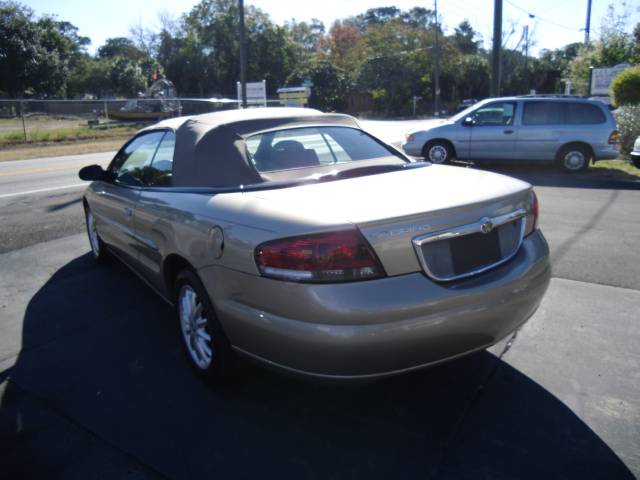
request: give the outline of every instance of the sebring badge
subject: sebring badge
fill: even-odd
[[[493,230],[494,226],[491,220],[487,218],[484,218],[482,222],[480,229],[483,234],[487,234],[491,232]]]

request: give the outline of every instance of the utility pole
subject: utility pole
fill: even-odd
[[[590,35],[590,24],[591,12],[592,0],[587,0],[587,14],[585,28],[585,42],[584,40],[585,45],[589,45]]]
[[[434,94],[434,115],[439,117],[440,95],[440,71],[439,58],[440,54],[439,47],[439,24],[438,19],[437,0],[434,0],[435,26],[435,60],[434,85],[435,89]]]
[[[525,82],[526,94],[528,94],[530,87],[528,65],[529,38],[529,27],[527,24],[524,28],[525,46],[525,57],[524,62],[525,78]]]
[[[495,97],[500,95],[500,72],[502,40],[502,0],[494,0],[494,23],[492,57],[492,70],[491,81],[490,96]]]
[[[239,12],[240,34],[240,72],[241,92],[242,108],[247,108],[246,83],[246,63],[245,40],[245,33],[244,10],[244,0],[239,0]]]

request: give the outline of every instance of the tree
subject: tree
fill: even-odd
[[[460,52],[464,55],[473,55],[478,53],[481,40],[477,39],[478,35],[472,27],[470,23],[466,19],[458,25],[454,30],[454,42]]]
[[[301,48],[304,52],[314,54],[320,46],[323,37],[325,33],[325,26],[320,20],[313,18],[310,23],[304,22],[305,21],[297,23],[294,18],[289,22],[284,23],[292,41]]]
[[[362,63],[357,78],[358,89],[371,92],[378,107],[386,113],[409,113],[413,95],[428,98],[431,94],[432,54],[430,48],[433,43],[433,29],[429,30],[423,27],[417,28],[397,18],[393,20],[368,26],[363,36],[363,48]]]
[[[349,68],[353,70],[357,69],[356,65],[359,63],[363,46],[362,41],[363,34],[359,29],[354,21],[348,19],[346,20],[336,20],[333,24],[324,40],[323,46],[332,62],[341,68]]]
[[[632,47],[631,62],[635,64],[640,63],[640,22],[636,24],[636,25],[633,31],[632,38],[632,42],[633,46]]]
[[[199,93],[236,95],[236,83],[239,78],[238,6],[236,0],[201,0],[183,19],[182,24],[177,35],[164,30],[161,34],[159,53],[159,59],[165,68],[170,78],[174,78],[179,91],[185,91],[179,83],[192,88],[197,87]],[[266,79],[268,91],[273,92],[284,83],[297,62],[300,49],[296,48],[287,29],[273,24],[268,15],[256,7],[248,5],[245,10],[245,24],[247,47],[247,76],[249,81]],[[179,76],[186,77],[185,81],[172,77],[174,70]],[[180,64],[180,70],[175,69]]]
[[[581,47],[576,56],[569,66],[569,77],[577,93],[587,94],[589,89],[588,81],[590,67],[603,67],[612,66],[630,61],[634,48],[633,37],[626,32],[626,13],[618,14],[613,5],[609,5],[606,15],[602,21],[599,38],[592,44]],[[623,10],[626,4],[622,3]]]
[[[640,104],[640,65],[623,71],[616,76],[611,83],[610,90],[613,101],[616,106],[629,105],[635,105]]]
[[[454,81],[460,99],[471,98],[479,99],[488,96],[490,78],[489,71],[489,63],[486,57],[482,55],[477,54],[475,55],[468,55],[460,56],[455,66],[457,74]]]
[[[298,86],[308,79],[312,82],[311,95],[309,101],[311,107],[326,111],[343,111],[347,104],[347,97],[351,88],[349,76],[345,71],[335,65],[327,59],[320,59],[297,68],[287,79],[287,84],[291,86]]]
[[[15,2],[0,2],[0,90],[12,97],[21,97],[29,90],[35,93],[57,93],[62,86],[60,69],[64,67],[55,51],[49,50],[41,43],[41,36],[42,30],[36,21],[32,10]]]
[[[99,47],[96,55],[100,58],[106,58],[123,57],[134,60],[141,60],[147,56],[144,51],[138,48],[131,39],[124,37],[116,37],[114,38],[108,38],[103,46]]]

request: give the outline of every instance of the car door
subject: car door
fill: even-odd
[[[568,103],[563,101],[542,100],[526,100],[523,105],[521,126],[518,135],[517,148],[520,153],[520,158],[528,160],[554,160],[558,149],[562,144],[561,139],[573,130],[580,131],[580,125],[568,125],[566,120]]]
[[[144,177],[165,132],[160,130],[141,134],[137,136],[120,150],[108,168],[110,180],[99,182],[95,189],[95,195],[91,206],[97,222],[98,230],[104,241],[108,244],[127,262],[134,264],[138,256],[139,242],[136,237],[134,215],[140,190],[144,183]]]
[[[144,185],[140,190],[140,195],[135,213],[136,236],[139,242],[137,259],[141,275],[153,286],[161,292],[163,288],[162,267],[163,253],[167,237],[173,229],[172,222],[174,216],[174,211],[166,200],[168,195],[172,198],[180,194],[172,193],[168,190],[172,185],[172,180],[175,144],[175,133],[171,131],[166,131],[144,177]]]
[[[468,157],[472,159],[513,159],[516,155],[516,140],[517,136],[516,115],[517,101],[499,101],[486,104],[476,110],[471,114],[472,122],[470,127]]]

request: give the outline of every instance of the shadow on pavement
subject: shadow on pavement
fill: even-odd
[[[30,419],[6,418],[30,413],[14,406],[22,390],[33,393],[68,418],[160,473],[172,478],[281,477],[304,478],[602,478],[631,479],[632,474],[600,438],[552,394],[487,351],[440,367],[366,386],[343,388],[322,386],[293,380],[251,368],[239,384],[217,392],[195,379],[183,357],[171,309],[120,264],[97,268],[88,254],[75,259],[57,271],[29,302],[23,326],[23,352],[8,374],[11,378],[2,400],[3,421],[0,436],[3,475],[37,477],[65,470],[51,470],[55,455],[41,450],[23,451],[21,437],[12,426]]]
[[[453,165],[464,167],[471,167],[503,174],[523,180],[535,186],[600,189],[640,190],[640,178],[623,172],[609,169],[596,169],[592,168],[582,173],[566,173],[561,171],[554,165],[549,164],[525,163],[511,164],[503,162],[485,162],[474,164],[459,162],[454,162]]]

